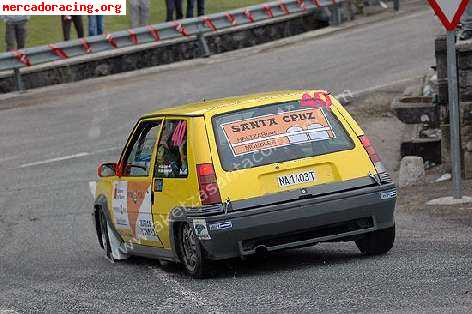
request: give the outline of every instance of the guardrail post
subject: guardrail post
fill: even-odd
[[[331,25],[340,25],[342,22],[342,13],[338,3],[336,3],[330,7],[331,11],[331,15],[330,22]]]
[[[207,42],[204,34],[201,33],[197,35],[198,40],[200,44],[200,46],[202,50],[202,56],[203,58],[207,58],[211,56],[211,53]]]
[[[22,92],[24,91],[24,86],[23,81],[21,75],[20,69],[19,68],[15,68],[14,70],[14,74],[15,78],[17,91]]]
[[[352,5],[351,1],[346,1],[342,3],[343,17],[346,21],[351,21],[353,18],[354,14]]]
[[[399,11],[400,9],[400,0],[393,0],[393,7],[394,11]]]

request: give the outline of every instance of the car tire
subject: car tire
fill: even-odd
[[[111,249],[110,240],[108,234],[108,223],[106,218],[102,210],[99,210],[99,219],[100,225],[101,239],[102,247],[105,252],[105,257],[113,263],[115,262]]]
[[[205,257],[205,253],[198,238],[197,237],[191,225],[185,223],[180,226],[178,234],[179,238],[178,244],[179,242],[180,255],[181,261],[185,268],[188,274],[194,278],[203,278],[207,276],[208,261]]]
[[[393,246],[395,239],[395,225],[387,229],[377,230],[369,233],[361,239],[355,241],[357,246],[362,253],[366,255],[379,255],[387,253]]]

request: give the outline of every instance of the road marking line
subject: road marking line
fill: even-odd
[[[92,153],[91,152],[91,156],[93,154],[97,154],[110,151],[122,149],[118,147],[110,147],[110,148],[98,150]]]
[[[95,199],[96,197],[96,181],[90,181],[89,184],[89,188],[93,198]]]
[[[53,163],[66,160],[78,158],[88,156],[90,155],[90,153],[84,152],[76,154],[67,156],[66,156],[54,158],[36,162],[28,163],[22,165],[17,168],[25,168],[40,165]]]
[[[416,76],[418,77],[401,79],[395,81],[383,84],[381,84],[367,88],[352,92],[351,92],[347,90],[341,94],[335,95],[335,98],[344,100],[347,98],[351,98],[351,99],[359,97],[365,94],[373,92],[382,89],[388,88],[397,85],[404,84],[418,80],[423,77],[421,76]]]
[[[368,93],[373,91],[408,82],[413,81],[420,77],[415,77],[414,79],[410,78],[397,80],[389,83],[379,85],[364,89],[353,92],[349,92],[348,94],[342,93],[335,96],[338,99],[355,98],[360,96],[363,94]],[[95,154],[101,153],[119,149],[114,147],[112,148],[98,150],[92,153],[85,152],[67,156],[49,159],[42,161],[35,162],[24,164],[17,168],[25,168],[40,165],[48,164],[61,161],[89,156]]]
[[[11,157],[0,158],[0,164],[7,161],[19,158],[16,156],[9,156]]]
[[[168,273],[162,270],[153,267],[149,267],[157,277],[165,283],[168,283],[170,288],[176,295],[180,295],[184,301],[184,302],[193,306],[197,306],[207,308],[213,305],[203,295],[184,286],[181,283]]]
[[[21,168],[25,168],[34,166],[48,164],[62,161],[66,160],[79,158],[93,155],[105,152],[116,150],[118,150],[119,149],[114,147],[112,148],[102,149],[91,153],[87,152],[83,152],[67,156],[53,158],[41,161],[33,162],[24,164],[18,167],[17,168],[17,169]]]

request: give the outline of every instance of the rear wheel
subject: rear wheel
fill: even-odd
[[[369,233],[362,238],[356,241],[356,245],[363,254],[368,255],[378,255],[387,253],[393,246],[395,238],[395,226],[389,228],[375,231]]]
[[[181,226],[179,233],[179,243],[181,260],[185,267],[187,272],[194,278],[202,278],[206,276],[207,272],[208,262],[205,258],[203,248],[202,248],[199,240],[195,234],[192,227],[186,223]]]
[[[99,210],[99,218],[100,224],[101,238],[102,246],[105,252],[106,257],[112,262],[114,263],[114,260],[113,255],[111,249],[110,240],[108,234],[108,224],[105,216],[102,210]]]

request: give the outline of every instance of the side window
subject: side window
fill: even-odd
[[[187,151],[187,124],[186,120],[166,120],[162,132],[161,138],[160,138],[157,150],[154,176],[160,178],[185,178],[188,174]]]
[[[124,164],[125,166],[123,175],[132,177],[141,176],[148,176],[150,172],[150,166],[154,147],[157,141],[157,137],[163,121],[157,121],[155,122],[147,122],[137,131],[136,135],[133,139],[132,147],[128,154]]]

